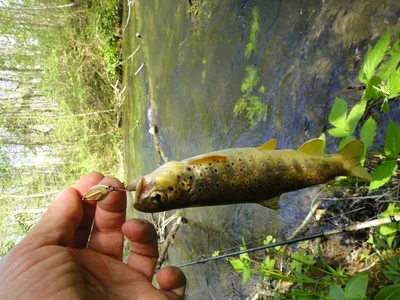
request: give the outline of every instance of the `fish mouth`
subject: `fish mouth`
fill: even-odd
[[[124,188],[128,191],[133,191],[135,192],[134,199],[134,208],[139,201],[140,200],[138,200],[142,191],[144,182],[144,177],[141,176],[130,183]]]
[[[146,199],[149,195],[152,189],[153,185],[151,182],[147,182],[146,178],[142,176],[133,181],[127,185],[125,189],[129,191],[134,191],[135,193],[134,197],[133,198],[133,205],[135,209],[144,212],[155,212],[156,208],[155,205],[153,205],[147,201],[146,200]]]

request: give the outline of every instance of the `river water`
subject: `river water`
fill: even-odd
[[[216,1],[176,0],[136,0],[133,6],[125,32],[124,41],[126,97],[124,107],[126,177],[128,182],[141,174],[149,173],[157,167],[158,157],[149,128],[154,121],[157,125],[162,148],[170,160],[178,160],[215,150],[234,147],[256,147],[273,137],[279,140],[278,148],[296,148],[308,139],[317,137],[327,130],[329,112],[336,95],[354,104],[361,96],[360,91],[348,86],[360,86],[357,77],[362,58],[369,43],[379,37],[390,26],[392,33],[400,32],[400,1],[324,1],[220,0]],[[234,205],[183,209],[183,215],[187,222],[181,226],[169,251],[168,265],[178,264],[230,248],[238,250],[243,238],[258,245],[269,233],[279,240],[289,236],[306,215],[317,189],[312,189],[281,195],[281,210],[275,212],[255,204]],[[250,294],[259,278],[253,277],[247,285],[241,284],[241,278],[225,260],[187,267],[183,269],[188,279],[188,299],[241,299]],[[336,151],[337,140],[330,138],[328,142],[328,152]],[[243,111],[235,114],[235,108]]]

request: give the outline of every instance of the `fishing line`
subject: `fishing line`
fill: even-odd
[[[205,258],[194,261],[189,262],[176,265],[174,266],[179,268],[188,266],[207,262],[221,259],[242,254],[275,247],[279,246],[288,245],[303,241],[310,240],[323,237],[327,237],[333,235],[345,232],[350,232],[355,231],[366,228],[373,227],[390,223],[400,222],[400,215],[394,215],[396,216],[391,216],[354,224],[346,226],[336,229],[309,235],[304,236],[270,244],[256,247],[248,249],[224,254],[218,256]]]

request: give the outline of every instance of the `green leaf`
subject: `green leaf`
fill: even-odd
[[[396,70],[397,66],[400,61],[400,39],[397,39],[391,48],[388,54],[391,57],[384,62],[383,62],[379,68],[378,76],[383,80],[387,80],[392,73]]]
[[[395,160],[385,160],[382,164],[378,166],[373,174],[372,173],[373,180],[370,185],[370,191],[373,190],[377,189],[382,186],[389,181],[391,177],[393,172],[397,169],[397,161]]]
[[[375,121],[371,116],[364,124],[361,129],[360,136],[361,141],[364,143],[364,153],[362,157],[362,165],[364,162],[365,154],[367,150],[373,143],[376,134],[377,126]]]
[[[345,137],[350,133],[344,128],[331,128],[333,129],[329,129],[328,132],[331,136],[338,137]]]
[[[356,137],[352,135],[350,136],[345,137],[340,140],[339,148],[342,149],[349,143],[354,140],[356,139]]]
[[[388,102],[388,98],[385,98],[383,104],[382,102],[381,111],[385,113],[391,112],[390,111],[390,107]]]
[[[253,271],[252,269],[246,266],[243,269],[243,283],[247,283],[250,278]]]
[[[395,71],[397,72],[392,73],[387,82],[385,88],[388,92],[389,94],[389,98],[393,98],[397,96],[400,92],[400,68],[399,68]]]
[[[338,285],[334,285],[330,287],[329,294],[329,298],[336,300],[343,300],[345,299],[345,295],[343,289]]]
[[[234,268],[237,272],[243,272],[244,267],[244,263],[240,260],[238,259],[234,259],[236,260],[231,260],[229,261]]]
[[[393,247],[393,242],[396,236],[396,234],[392,234],[387,236],[387,241],[389,249],[392,249]]]
[[[363,143],[364,143],[365,151],[371,146],[374,140],[376,133],[377,126],[375,121],[371,116],[364,124],[361,129],[360,138]]]
[[[334,126],[340,128],[345,128],[347,113],[347,102],[344,100],[340,98],[336,97],[330,113],[329,116],[329,122]]]
[[[363,100],[362,100],[355,105],[354,106],[350,112],[346,121],[346,128],[349,133],[349,134],[353,134],[354,131],[359,121],[363,115],[365,111],[367,103],[367,101]]]
[[[400,284],[397,284],[393,285],[387,286],[381,289],[376,295],[374,299],[375,300],[395,300],[400,299]]]
[[[388,130],[387,131],[385,139],[384,150],[386,155],[390,157],[397,157],[397,156],[400,151],[400,126],[393,122],[393,121],[389,120]]]
[[[359,80],[364,83],[367,84],[374,74],[377,67],[384,57],[390,41],[390,32],[388,29],[377,42],[374,47],[369,47],[367,53],[365,54],[363,63],[360,70],[359,76]]]
[[[383,235],[389,235],[397,232],[397,225],[395,224],[386,224],[388,225],[384,225],[380,226],[380,233]]]
[[[374,76],[369,80],[369,84],[367,86],[365,91],[364,92],[362,99],[367,101],[371,99],[379,99],[385,96],[385,94],[374,87],[378,87],[380,86],[382,81],[379,77],[375,76]]]
[[[352,300],[363,300],[365,297],[367,289],[368,279],[368,274],[364,272],[360,273],[359,273],[351,278],[347,284],[345,288],[345,299]]]

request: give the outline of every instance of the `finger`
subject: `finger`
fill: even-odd
[[[96,203],[89,201],[82,201],[83,209],[83,217],[81,222],[78,228],[75,233],[74,239],[70,242],[68,246],[72,248],[86,248],[88,240],[90,234],[95,213],[96,209]],[[104,178],[104,175],[98,172],[91,172],[80,179],[76,186],[76,190],[79,192],[81,199],[90,189]]]
[[[125,221],[126,207],[126,193],[121,191],[110,192],[102,201],[97,202],[97,206],[95,214],[95,218],[93,228],[88,246],[91,249],[118,259],[122,259],[122,254],[124,237],[121,228]],[[98,184],[117,186],[123,190],[124,186],[118,179],[110,177],[104,177]]]
[[[153,277],[158,257],[158,246],[157,235],[153,225],[145,219],[130,219],[123,225],[122,230],[123,234],[130,240],[130,253],[127,260],[127,265],[133,269],[143,274],[150,282]]]
[[[165,294],[171,299],[176,299],[183,298],[185,292],[186,286],[186,278],[183,272],[179,268],[175,267],[165,267],[157,272],[156,277],[158,283],[161,291]]]
[[[67,188],[58,195],[55,202],[52,204],[42,217],[38,224],[29,232],[23,242],[27,242],[29,248],[38,248],[45,245],[60,245],[65,246],[72,241],[76,230],[81,222],[83,214],[83,210],[80,195],[74,188]]]

